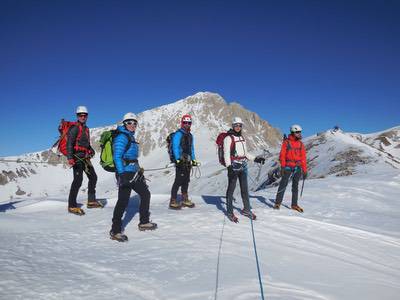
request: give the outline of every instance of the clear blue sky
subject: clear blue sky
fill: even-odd
[[[219,92],[227,101],[237,101],[284,131],[293,123],[302,124],[306,136],[339,124],[344,130],[366,133],[400,125],[400,1],[208,1],[38,1],[0,0],[0,156],[20,154],[49,148],[56,139],[59,118],[75,119],[74,110],[77,105],[87,105],[90,111],[89,127],[112,124],[128,111],[138,112],[180,99],[199,91]]]

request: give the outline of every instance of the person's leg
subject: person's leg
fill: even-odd
[[[238,173],[239,180],[241,192],[241,195],[243,203],[243,210],[246,211],[250,211],[249,195],[248,188],[247,174],[247,170],[243,170]]]
[[[82,183],[83,177],[83,171],[84,167],[82,163],[78,161],[73,167],[73,174],[74,178],[71,185],[70,190],[68,202],[68,207],[73,208],[73,207],[77,207],[77,201],[76,201],[78,193]]]
[[[179,187],[182,185],[182,179],[183,177],[181,167],[176,166],[175,170],[176,170],[175,178],[171,191],[171,199],[177,200],[177,195]]]
[[[296,170],[293,176],[292,183],[292,206],[297,206],[298,204],[298,187],[301,176],[302,173],[300,169],[296,169]]]
[[[119,187],[118,194],[118,199],[114,209],[112,221],[112,230],[113,234],[120,233],[122,229],[122,217],[128,204],[131,192],[131,187]],[[130,175],[129,179],[132,180],[134,174],[132,173],[133,174],[128,174]]]
[[[149,209],[151,194],[145,181],[145,179],[143,175],[142,177],[133,184],[133,190],[139,195],[140,199],[139,213],[140,215],[140,224],[144,224],[149,222],[149,215],[150,217]]]
[[[227,213],[229,214],[233,214],[233,194],[235,189],[238,176],[236,172],[235,172],[230,168],[228,168],[228,185],[226,193],[226,199]]]
[[[88,178],[88,202],[95,201],[96,201],[96,189],[97,179],[97,175],[93,166],[89,166],[88,168],[85,172]]]
[[[280,205],[282,202],[287,184],[288,184],[292,171],[287,169],[284,169],[284,173],[281,179],[281,181],[278,190],[275,202],[275,205]]]

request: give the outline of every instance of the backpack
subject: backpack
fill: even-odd
[[[217,137],[216,142],[218,149],[218,155],[219,161],[221,165],[226,166],[225,162],[224,153],[224,140],[226,136],[231,135],[227,132],[221,132]],[[231,156],[234,156],[235,148],[235,144],[233,140],[233,137],[231,136],[232,141],[231,144],[230,148]]]
[[[54,147],[58,145],[57,150],[62,154],[67,157],[67,146],[68,134],[69,130],[72,126],[76,126],[78,127],[78,133],[74,147],[75,152],[76,151],[82,151],[87,152],[90,150],[86,148],[79,146],[78,142],[81,138],[82,134],[82,126],[78,126],[80,124],[76,121],[74,122],[68,121],[63,120],[62,118],[59,126],[58,129],[60,136],[56,143],[52,146]],[[86,133],[90,141],[89,134],[89,130],[86,126]]]
[[[67,156],[67,144],[68,132],[71,127],[77,125],[77,122],[66,121],[63,119],[61,119],[60,126],[59,124],[58,130],[60,134],[60,137],[52,147],[52,148],[56,146],[58,151],[65,156]],[[79,131],[78,135],[77,140],[79,139],[82,133],[81,127],[79,125]]]
[[[171,163],[175,163],[176,161],[174,157],[172,146],[172,140],[174,135],[178,130],[174,132],[173,132],[168,135],[166,139],[167,145],[167,149],[170,160]],[[181,140],[181,146],[182,148],[185,141],[185,135],[184,135]],[[189,145],[191,145],[192,141],[192,136],[189,132],[188,137],[189,135]]]
[[[128,143],[125,149],[126,152],[130,147],[132,142],[130,138],[127,133],[123,132],[119,132],[118,130],[114,129],[115,130],[111,130],[105,131],[101,134],[100,141],[99,141],[101,149],[100,160],[100,164],[103,168],[105,170],[109,172],[114,172],[116,171],[113,158],[113,141],[118,134],[120,133],[125,134],[128,138]]]

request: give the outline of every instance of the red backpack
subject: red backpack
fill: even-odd
[[[219,134],[216,140],[216,142],[218,149],[218,155],[219,161],[221,165],[226,166],[225,162],[224,153],[224,138],[230,134],[227,132],[223,132]],[[231,138],[232,140],[230,148],[231,157],[235,156],[234,155],[235,149],[235,145],[232,135]]]
[[[64,121],[66,120],[62,119],[58,128],[60,135],[59,139],[58,140],[53,146],[54,148],[57,144],[58,145],[57,150],[65,156],[67,156],[67,146],[68,132],[71,127],[74,126],[78,125],[78,122]],[[79,130],[78,129],[78,134],[74,148],[76,150],[83,150],[87,151],[87,149],[79,149],[83,147],[78,146],[78,141],[80,140],[82,133],[82,126],[78,126]],[[87,134],[89,137],[88,128],[87,130]]]

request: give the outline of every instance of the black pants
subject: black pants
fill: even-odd
[[[232,168],[228,168],[228,186],[226,194],[227,206],[227,214],[233,214],[233,197],[234,191],[236,187],[237,179],[239,179],[242,200],[243,202],[243,210],[250,211],[249,194],[248,190],[247,173],[247,167],[239,171],[233,171]]]
[[[139,196],[140,198],[139,215],[140,213],[140,223],[144,224],[149,222],[149,215],[150,217],[149,208],[151,195],[145,180],[144,175],[140,179],[132,183],[131,187],[119,187],[118,194],[118,199],[114,210],[112,222],[112,231],[115,233],[120,233],[122,229],[122,217],[128,204],[132,188]],[[129,180],[132,180],[136,173],[129,173]]]
[[[298,186],[300,178],[302,174],[301,168],[297,168],[293,170],[284,169],[284,173],[279,186],[278,191],[276,198],[276,204],[281,204],[284,196],[285,190],[288,184],[290,176],[293,172],[292,185],[292,205],[297,205],[298,203]]]
[[[96,199],[95,195],[96,191],[97,176],[95,171],[93,167],[90,162],[86,165],[83,161],[78,160],[73,167],[73,174],[74,178],[70,190],[68,204],[69,207],[77,207],[77,203],[76,199],[83,180],[83,173],[84,171],[89,180],[88,183],[88,201],[95,201]]]
[[[191,165],[187,164],[182,164],[184,165],[180,165],[176,166],[176,173],[175,180],[172,187],[171,192],[171,199],[177,199],[177,195],[179,188],[180,187],[181,187],[181,191],[184,195],[188,193],[188,188],[190,180]]]

